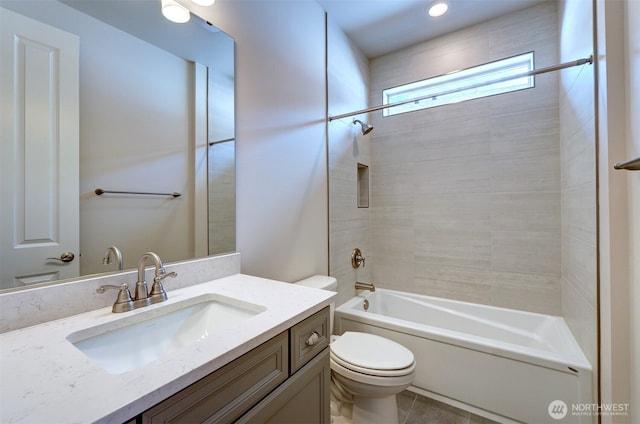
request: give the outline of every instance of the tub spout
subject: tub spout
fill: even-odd
[[[370,283],[356,282],[355,285],[356,290],[368,290],[372,292],[376,291],[375,290],[375,287],[373,283]]]

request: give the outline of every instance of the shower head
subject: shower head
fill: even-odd
[[[371,132],[374,128],[374,127],[368,124],[366,124],[360,120],[356,119],[354,119],[353,124],[360,123],[362,131],[362,134],[365,135]]]

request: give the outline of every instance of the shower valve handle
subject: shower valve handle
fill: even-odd
[[[355,248],[352,253],[351,260],[352,266],[355,270],[355,268],[359,268],[362,263],[363,268],[364,266],[365,268],[365,258],[363,257],[361,252],[359,248]]]

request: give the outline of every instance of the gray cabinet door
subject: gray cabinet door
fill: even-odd
[[[288,378],[289,373],[288,366],[288,355],[289,345],[287,332],[284,332],[232,362],[143,413],[142,424],[169,423],[227,423],[232,422]]]
[[[323,352],[318,355],[308,363],[237,421],[237,423],[292,424],[330,424],[330,375],[329,348],[325,348]]]

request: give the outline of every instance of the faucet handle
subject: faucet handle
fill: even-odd
[[[176,272],[165,273],[167,272],[162,272],[162,273],[154,277],[154,283],[156,282],[160,282],[169,277],[174,278],[178,275],[177,274]]]
[[[117,313],[125,312],[133,310],[135,308],[133,300],[130,292],[127,283],[124,283],[119,286],[111,285],[104,285],[97,288],[96,292],[101,294],[110,289],[119,290],[117,298],[112,307],[112,312]]]
[[[351,260],[352,266],[354,269],[359,267],[362,264],[363,267],[365,267],[365,259],[362,255],[361,251],[359,248],[355,248],[352,253]]]
[[[151,303],[158,303],[167,300],[167,294],[163,287],[162,282],[165,279],[169,277],[174,278],[177,276],[177,272],[171,272],[169,273],[163,272],[154,277],[152,286],[151,290],[149,294],[149,298]]]

